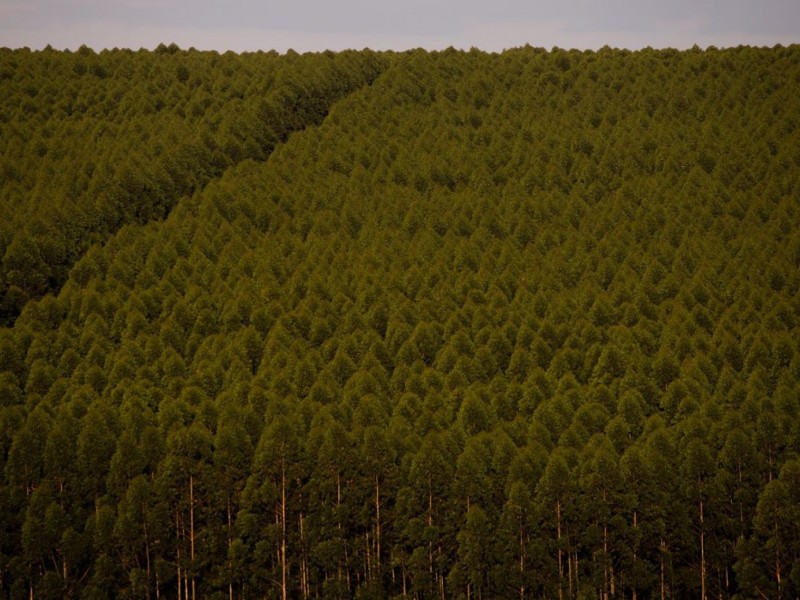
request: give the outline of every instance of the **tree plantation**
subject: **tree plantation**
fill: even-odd
[[[0,50],[0,302],[0,598],[296,599],[301,598],[793,599],[800,596],[800,47],[578,52],[523,47],[496,54],[456,51],[221,54],[172,47],[149,51]]]

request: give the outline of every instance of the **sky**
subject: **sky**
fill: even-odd
[[[298,52],[370,48],[374,50],[421,48],[436,50],[449,47],[498,51],[527,44],[543,48],[598,49],[606,45],[633,50],[649,46],[654,48],[727,47],[742,45],[765,46],[800,44],[800,0],[337,0],[0,0],[0,47],[41,49],[48,44],[57,49],[76,49],[83,44],[97,50],[108,48],[153,49],[160,43],[217,51],[294,50]]]

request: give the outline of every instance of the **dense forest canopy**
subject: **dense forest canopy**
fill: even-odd
[[[264,160],[278,142],[285,140],[290,132],[320,122],[333,102],[376,77],[386,61],[369,51],[281,56],[274,52],[246,54],[182,51],[175,46],[161,46],[155,52],[105,51],[98,54],[83,46],[77,53],[48,51],[36,52],[0,50],[0,175],[2,183],[1,206],[6,217],[0,224],[0,324],[10,324],[28,300],[60,289],[77,259],[95,242],[102,241],[126,223],[142,224],[164,217],[181,197],[187,196],[244,159]]]
[[[796,598],[800,588],[800,47],[578,52],[525,47],[506,51],[217,55],[164,47],[155,52],[0,51],[3,289],[7,327],[0,330],[0,594],[9,598],[559,598]]]

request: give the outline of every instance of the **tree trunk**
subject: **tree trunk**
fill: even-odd
[[[520,585],[520,600],[524,600],[525,592],[524,578],[525,570],[525,553],[524,536],[522,522],[522,516],[520,516],[519,523],[519,550],[520,554],[519,561]]]
[[[443,574],[439,574],[439,578],[440,596],[441,600],[446,600],[445,585],[445,579]],[[441,545],[440,547],[439,545],[437,553],[440,558],[442,554]]]
[[[227,538],[228,556],[228,590],[229,600],[233,600],[233,567],[230,555],[232,544],[232,509],[230,496],[228,496],[227,501]]]
[[[376,474],[375,479],[375,499],[376,521],[376,530],[375,534],[376,548],[376,553],[375,564],[378,575],[380,572],[381,542],[381,528],[380,505],[380,485],[378,476]]]
[[[663,538],[660,538],[660,596],[661,600],[665,600],[666,596],[665,573],[664,554],[666,550],[666,544]]]
[[[777,599],[782,597],[781,565],[779,549],[779,545],[780,544],[776,543],[775,554],[775,574],[777,586]],[[775,538],[777,543],[778,537],[778,525],[776,521],[774,528],[775,530]]]
[[[573,569],[572,555],[570,546],[569,541],[569,529],[567,535],[568,544],[567,549],[567,566],[568,588],[568,596],[571,600],[574,596],[573,595],[574,580]]]
[[[743,502],[740,499],[739,504],[739,529],[740,537],[744,537],[745,527],[745,522]],[[741,460],[737,460],[737,469],[739,489],[741,489],[743,485],[743,471],[742,467]]]
[[[665,543],[662,537],[660,540],[660,550],[659,559],[660,565],[660,599],[665,600],[666,595],[665,592],[665,572],[664,557]]]
[[[150,600],[150,592],[151,570],[151,566],[149,544],[149,540],[147,526],[146,522],[143,523],[143,528],[145,539],[146,561],[146,599]]]
[[[699,502],[700,532],[700,541],[701,563],[701,600],[706,600],[706,573],[705,550],[704,546],[705,542],[704,537],[704,504],[702,498]]]
[[[556,500],[557,534],[557,547],[558,569],[558,596],[559,600],[563,600],[563,562],[561,544],[561,508],[560,501]]]
[[[190,473],[189,482],[190,504],[190,543],[191,593],[192,600],[196,600],[195,566],[195,539],[194,516],[194,496],[193,475]]]
[[[182,584],[181,556],[180,547],[181,540],[180,535],[179,516],[178,509],[176,506],[175,513],[176,537],[176,554],[177,576],[177,596],[178,600],[181,600]]]
[[[304,519],[302,511],[299,516],[299,526],[301,550],[301,589],[303,597],[307,598],[309,594],[309,582],[304,533]]]
[[[433,520],[432,515],[433,510],[432,508],[433,504],[432,499],[432,477],[433,476],[429,475],[429,483],[428,506],[428,515],[427,519],[428,523],[428,527],[432,527]],[[434,579],[433,554],[433,542],[432,539],[429,543],[429,566],[431,581],[435,580]],[[431,593],[433,593],[433,589],[431,587]]]
[[[579,593],[579,563],[578,552],[577,547],[573,553],[573,557],[575,588],[575,595],[577,596]]]
[[[607,531],[607,525],[604,521],[603,528],[603,592],[602,597],[607,600],[609,592],[609,583],[608,554]]]
[[[637,600],[637,583],[636,579],[637,563],[637,550],[638,542],[635,538],[634,542],[633,555],[633,564],[632,569],[633,569],[632,592],[632,600]],[[638,514],[636,510],[634,510],[633,517],[633,524],[635,535],[638,529]]]
[[[337,526],[339,533],[341,539],[342,536],[341,509],[341,475],[337,470],[336,474],[337,494],[336,504]],[[343,574],[341,557],[340,556],[337,567],[337,581],[341,582]],[[344,564],[348,563],[347,562],[346,546],[344,549]],[[348,575],[348,593],[349,591],[349,573]]]
[[[610,582],[610,593],[612,597],[616,595],[616,573],[615,575],[613,564],[610,564],[609,568]]]
[[[365,533],[365,581],[369,581],[371,577],[371,568],[370,559],[371,551],[370,553],[369,533],[367,530]]]
[[[285,458],[281,456],[281,529],[282,533],[280,558],[281,566],[281,594],[282,600],[287,600],[288,596],[287,577],[287,538],[286,515],[287,510],[286,503],[286,483]]]

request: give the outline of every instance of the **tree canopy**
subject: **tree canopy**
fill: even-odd
[[[164,46],[153,52],[0,50],[0,190],[4,328],[0,335],[0,596],[11,598],[314,598],[655,598],[796,597],[800,591],[800,204],[800,51],[798,47],[578,52],[527,47],[504,51],[218,55]]]

